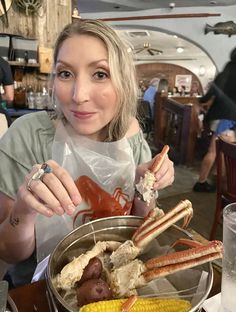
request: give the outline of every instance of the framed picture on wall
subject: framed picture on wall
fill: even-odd
[[[191,88],[192,80],[192,75],[176,75],[175,81],[175,85],[178,89],[179,91],[183,85],[184,87],[186,92],[190,92]]]

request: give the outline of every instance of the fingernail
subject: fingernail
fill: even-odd
[[[71,204],[67,206],[67,213],[69,214],[73,214],[75,210],[75,206],[72,204]]]
[[[52,217],[54,214],[52,210],[51,209],[49,210],[48,208],[47,213],[48,217]]]
[[[57,207],[54,209],[57,214],[62,215],[64,213],[64,209],[63,208],[59,206],[60,207]]]
[[[81,203],[82,199],[81,196],[77,195],[73,195],[72,198],[72,202],[73,200],[74,205],[76,205],[76,206]]]

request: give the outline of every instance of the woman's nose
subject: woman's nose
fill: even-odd
[[[82,79],[77,79],[74,84],[72,97],[73,101],[79,104],[86,102],[89,100],[89,84],[87,82],[83,81],[80,80]]]

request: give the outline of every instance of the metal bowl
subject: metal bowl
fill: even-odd
[[[78,311],[78,307],[73,307],[70,303],[65,301],[53,284],[53,279],[61,270],[64,266],[74,258],[85,252],[94,246],[94,242],[108,240],[124,241],[131,238],[134,231],[142,223],[142,218],[133,216],[119,216],[100,219],[84,224],[71,232],[61,241],[57,245],[52,253],[51,253],[47,269],[47,281],[48,291],[51,293],[56,305],[61,311],[72,312]],[[148,296],[173,297],[180,297],[189,300],[192,304],[192,308],[189,312],[198,311],[209,294],[213,281],[213,272],[211,264],[209,263],[191,269],[172,274],[166,277],[165,280],[176,292],[175,293],[164,290],[160,287],[161,291],[156,293],[156,283],[163,281],[163,278],[152,283],[152,288],[148,289]],[[170,250],[170,245],[180,238],[191,238],[191,235],[187,232],[174,225],[169,228],[151,243],[140,258],[143,260],[165,253]],[[204,278],[204,283],[199,283]],[[142,295],[142,289],[140,289]]]

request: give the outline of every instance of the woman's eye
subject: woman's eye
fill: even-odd
[[[68,79],[72,77],[72,76],[71,72],[64,70],[59,71],[57,72],[57,76],[62,79]]]
[[[101,80],[107,78],[108,78],[108,74],[106,72],[102,71],[97,71],[94,75],[95,79]]]

